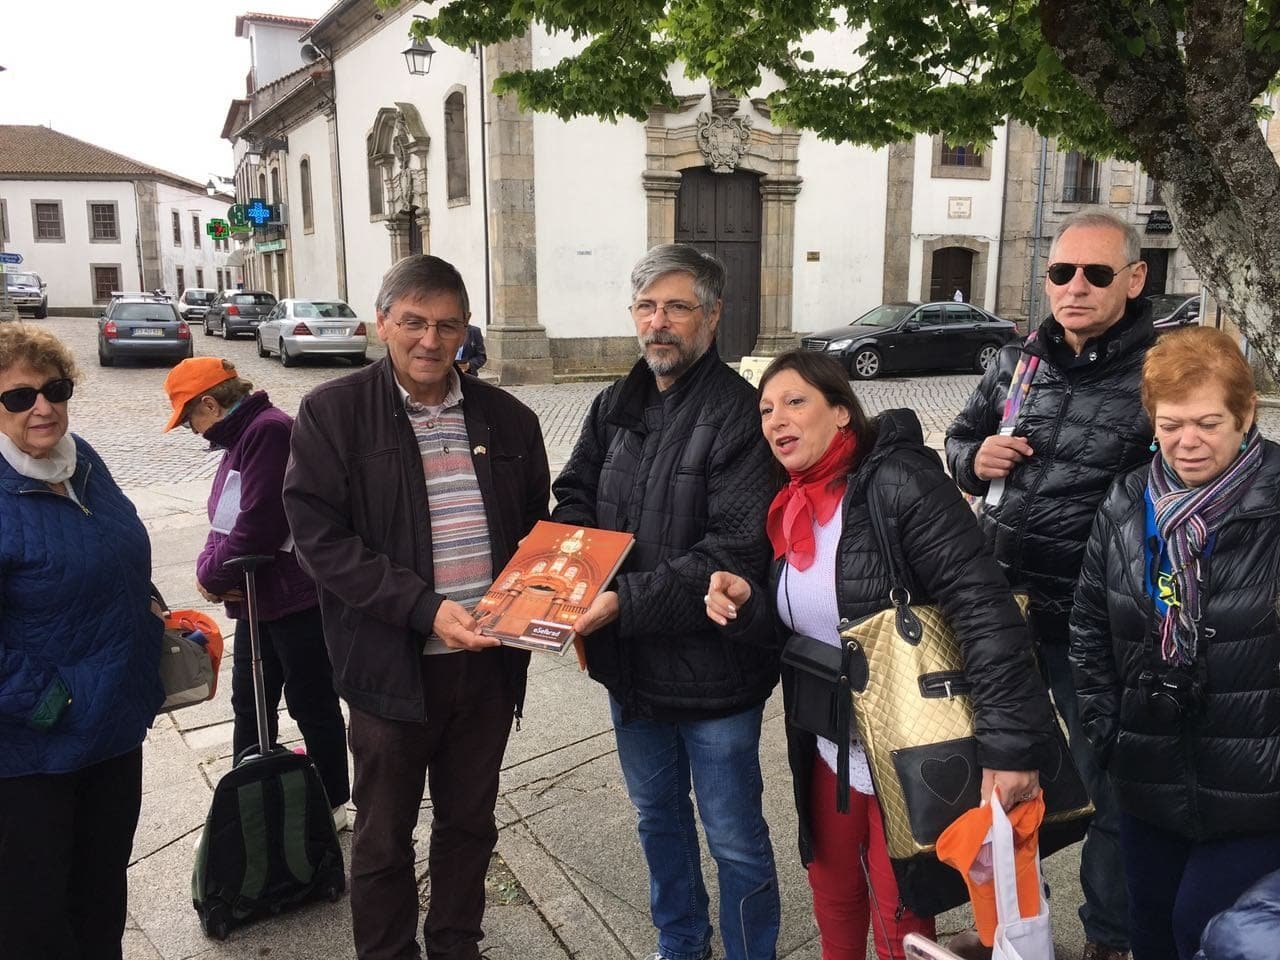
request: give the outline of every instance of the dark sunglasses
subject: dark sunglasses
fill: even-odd
[[[27,387],[19,387],[0,393],[0,403],[9,413],[20,413],[31,409],[35,404],[38,395],[42,395],[51,403],[60,403],[68,401],[72,397],[74,385],[72,380],[65,378],[59,378],[48,381],[41,388]]]
[[[1110,286],[1119,272],[1134,266],[1141,261],[1133,261],[1116,270],[1105,264],[1079,264],[1060,262],[1050,264],[1047,270],[1047,276],[1054,285],[1061,286],[1070,282],[1074,277],[1078,269],[1082,269],[1086,280],[1094,287],[1103,288]]]

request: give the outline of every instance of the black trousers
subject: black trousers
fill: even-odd
[[[142,780],[142,746],[126,754],[70,773],[0,778],[0,956],[9,960],[121,960],[127,905],[127,870],[141,804]]]
[[[501,763],[511,726],[514,707],[504,687],[501,653],[493,649],[422,657],[427,717],[420,723],[390,720],[351,709],[351,747],[355,763],[354,799],[357,810],[351,856],[351,904],[355,945],[359,960],[419,960],[416,938],[418,910],[413,834],[428,781],[433,814],[428,856],[430,900],[423,930],[427,960],[478,960],[485,899],[484,880],[497,837],[494,813]]]
[[[278,731],[277,711],[282,691],[289,711],[303,735],[308,754],[315,763],[332,807],[345,804],[350,797],[345,726],[333,683],[331,667],[324,641],[320,611],[318,606],[271,621],[260,621],[259,628],[270,740],[274,744]],[[247,620],[236,621],[232,670],[233,746],[236,755],[258,742],[251,662],[251,650]]]

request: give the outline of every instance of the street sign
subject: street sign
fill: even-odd
[[[12,252],[4,252],[0,254],[0,264],[19,265],[23,262],[23,258],[21,254]]]

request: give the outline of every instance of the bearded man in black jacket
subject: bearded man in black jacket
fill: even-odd
[[[630,310],[644,355],[627,377],[603,391],[593,403],[570,461],[554,485],[554,521],[634,533],[636,543],[615,582],[577,622],[591,675],[609,691],[620,763],[639,821],[639,832],[650,874],[652,920],[658,932],[656,960],[701,960],[710,953],[711,929],[690,791],[691,784],[719,878],[721,934],[726,960],[773,959],[781,915],[773,853],[763,812],[759,744],[763,706],[779,677],[779,655],[771,627],[732,637],[705,617],[704,596],[712,572],[723,568],[764,583],[769,555],[764,522],[772,491],[768,476],[770,454],[761,433],[755,390],[720,360],[715,345],[726,273],[719,261],[689,245],[656,246],[634,267]]]
[[[1056,704],[1066,721],[1072,753],[1097,809],[1082,851],[1081,878],[1085,900],[1079,912],[1088,944],[1082,960],[1114,960],[1128,953],[1128,911],[1118,839],[1118,813],[1109,783],[1081,730],[1067,653],[1071,604],[1094,516],[1113,478],[1149,460],[1152,429],[1140,401],[1141,365],[1154,336],[1148,301],[1139,297],[1148,274],[1135,228],[1105,211],[1084,211],[1063,220],[1051,245],[1045,287],[1052,313],[1025,342],[1005,346],[947,432],[946,451],[950,470],[963,491],[986,498],[981,510],[982,527],[1011,583],[1031,595],[1030,620]]]

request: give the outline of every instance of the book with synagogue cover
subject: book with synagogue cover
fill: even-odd
[[[521,542],[519,548],[473,611],[480,633],[497,638],[502,644],[526,649],[561,653],[575,640],[574,624],[613,579],[634,543],[634,536],[627,533],[539,521]]]

